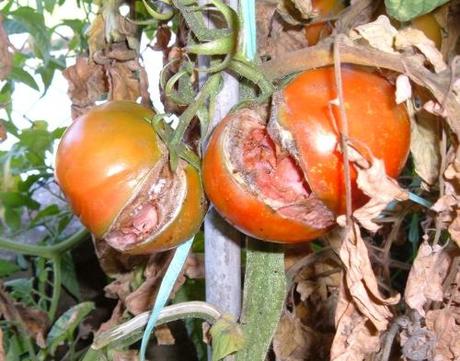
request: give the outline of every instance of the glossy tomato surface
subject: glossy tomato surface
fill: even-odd
[[[312,191],[337,215],[345,212],[345,190],[342,152],[338,151],[340,119],[338,107],[330,106],[329,102],[337,97],[333,66],[304,72],[287,85],[282,92],[282,100],[278,110],[277,124],[291,135],[297,151],[299,163],[304,171],[308,183]],[[343,66],[342,73],[345,107],[348,120],[349,138],[352,144],[368,159],[372,156],[383,160],[389,176],[396,177],[402,169],[408,156],[410,139],[410,124],[405,106],[395,104],[395,88],[389,81],[373,72],[358,68]],[[356,170],[352,167],[351,174],[354,208],[362,205],[368,200],[356,186]]]
[[[273,150],[276,154],[276,146],[271,147],[269,140],[264,139],[264,130],[257,127],[253,131],[249,132],[247,145],[254,141],[253,147],[245,147],[240,145],[233,145],[234,140],[243,130],[249,111],[243,110],[227,116],[216,128],[211,138],[203,160],[203,170],[202,175],[206,194],[217,210],[228,222],[244,233],[253,237],[264,240],[282,243],[294,243],[313,239],[324,233],[334,220],[332,215],[315,199],[308,199],[308,187],[293,192],[293,188],[303,187],[302,182],[293,161],[285,156],[279,157],[270,157]],[[241,159],[246,172],[237,171],[231,156],[232,151]],[[299,205],[299,210],[295,209],[295,197],[300,197],[300,201],[311,206]],[[309,218],[297,216],[304,211],[309,213]],[[251,135],[261,135],[262,140],[251,139]],[[264,160],[264,152],[269,154],[268,161]],[[277,206],[273,204],[278,202]]]
[[[152,174],[160,174],[162,167],[167,167],[167,149],[145,118],[153,115],[152,111],[138,104],[127,101],[113,101],[94,108],[74,122],[63,135],[57,151],[56,160],[56,177],[74,212],[88,229],[98,238],[103,238],[111,232],[121,214],[126,218],[125,209],[131,209],[130,203],[139,198],[144,204],[174,216],[164,217],[166,224],[159,224],[144,238],[137,239],[128,246],[122,243],[110,243],[113,247],[124,252],[140,254],[171,248],[193,236],[200,226],[205,210],[204,194],[197,171],[189,166],[185,167],[185,176],[179,177],[185,181],[185,195],[181,204],[167,204],[172,209],[165,209],[149,203],[149,194],[139,194],[149,190],[146,181],[153,182],[153,186],[162,186],[168,182],[168,177],[164,176],[152,180]],[[155,219],[143,220],[155,224],[158,218],[155,214]],[[168,171],[162,173],[169,175],[177,180],[177,176]],[[169,197],[166,192],[162,197]],[[128,231],[122,230],[128,234],[133,228]]]
[[[151,169],[162,157],[162,151],[159,146],[159,141],[151,126],[143,118],[153,116],[152,111],[133,102],[117,101],[98,106],[79,118],[67,129],[60,142],[56,157],[56,178],[70,203],[72,209],[86,227],[98,237],[103,236],[116,217],[133,196],[142,181]]]

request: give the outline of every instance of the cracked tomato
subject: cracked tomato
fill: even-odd
[[[325,233],[335,222],[336,216],[345,212],[345,192],[342,154],[338,148],[339,137],[336,119],[340,120],[338,108],[330,106],[330,101],[336,98],[336,92],[333,67],[326,67],[301,73],[279,92],[275,94],[269,123],[256,110],[244,109],[227,116],[217,127],[211,137],[203,162],[203,179],[205,190],[209,198],[221,215],[242,232],[259,239],[283,243],[294,243],[313,239]],[[410,128],[408,116],[404,106],[395,104],[395,87],[384,78],[367,70],[343,66],[342,75],[345,104],[349,127],[349,140],[365,156],[373,156],[382,159],[390,176],[397,176],[404,165],[409,151]],[[356,171],[352,168],[351,176],[354,208],[363,205],[368,199],[356,186]]]
[[[76,120],[67,130],[60,141],[56,157],[56,177],[74,212],[85,226],[99,239],[103,239],[115,249],[132,254],[140,254],[172,248],[192,237],[199,229],[205,210],[205,204],[200,177],[197,171],[185,162],[181,162],[175,172],[170,171],[167,150],[151,126],[144,118],[153,116],[152,111],[136,103],[125,101],[113,101],[96,107]]]

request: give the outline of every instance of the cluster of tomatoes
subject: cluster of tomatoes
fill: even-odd
[[[262,240],[284,243],[293,243],[311,240],[325,233],[334,225],[336,216],[343,213],[345,208],[345,191],[342,153],[339,147],[340,111],[330,102],[337,97],[333,66],[304,72],[274,95],[269,118],[256,108],[241,109],[230,114],[217,126],[204,153],[201,173],[183,160],[173,172],[169,166],[167,148],[146,119],[153,117],[153,112],[136,103],[126,102],[110,102],[95,108],[75,121],[65,133],[58,148],[56,163],[56,176],[74,211],[97,238],[104,239],[113,247],[121,251],[136,254],[169,249],[188,239],[199,230],[206,210],[204,193],[222,216],[243,233]],[[395,90],[388,80],[368,70],[343,66],[342,71],[343,87],[350,141],[363,154],[382,159],[390,176],[396,176],[402,168],[408,155],[410,130],[408,117],[404,107],[395,103]],[[356,186],[356,173],[351,166],[353,205],[357,208],[367,199]]]

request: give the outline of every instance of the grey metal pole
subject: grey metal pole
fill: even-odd
[[[205,219],[204,225],[205,239],[205,266],[206,288],[206,301],[216,306],[223,312],[239,317],[241,308],[241,259],[240,252],[241,234],[223,220],[213,207],[211,207]],[[211,129],[215,127],[218,123],[239,100],[239,81],[229,73],[223,73],[223,87],[216,99],[215,106],[215,110],[211,120]],[[227,4],[238,11],[238,0],[225,0]]]

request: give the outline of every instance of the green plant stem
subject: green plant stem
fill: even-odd
[[[51,302],[50,307],[48,314],[50,320],[54,320],[57,310],[61,293],[62,274],[61,261],[61,255],[57,255],[52,258],[53,268],[53,290]]]
[[[4,237],[0,237],[0,249],[16,252],[26,255],[41,257],[51,259],[71,249],[85,239],[90,233],[85,229],[81,229],[63,241],[58,244],[50,246],[43,246],[26,244],[15,242]]]
[[[218,74],[213,74],[215,75],[210,76],[204,85],[195,99],[195,101],[189,105],[189,106],[180,117],[180,121],[175,132],[170,144],[173,146],[179,144],[181,141],[185,132],[191,121],[199,109],[218,87],[222,77]]]

